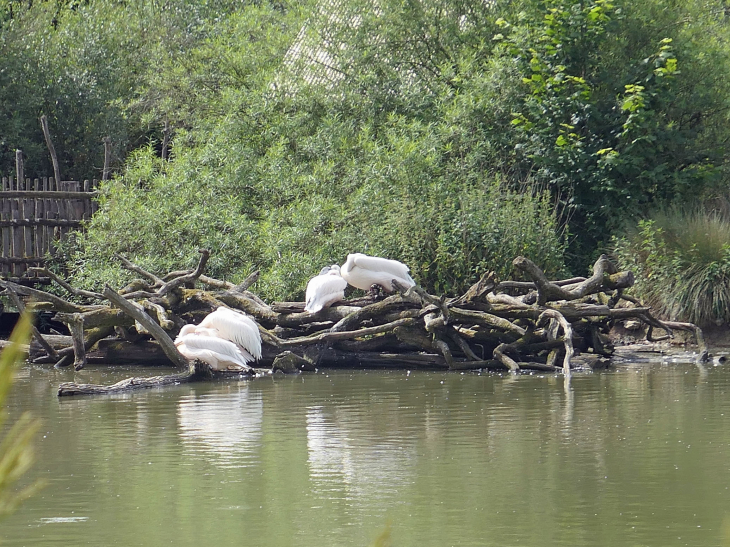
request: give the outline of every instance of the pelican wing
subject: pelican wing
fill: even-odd
[[[398,261],[379,257],[374,257],[358,253],[354,255],[354,262],[355,266],[366,270],[392,275],[395,277],[413,281],[410,277],[408,266]]]
[[[224,307],[220,307],[204,318],[200,325],[202,327],[216,329],[220,338],[234,342],[242,347],[258,360],[261,356],[261,339],[259,330],[257,324],[249,317]]]
[[[356,253],[348,255],[348,259],[342,268],[342,276],[350,284],[357,288],[368,290],[372,284],[378,284],[388,291],[393,291],[391,280],[395,279],[407,286],[415,285],[415,281],[409,275],[409,268],[403,263],[393,260]]]
[[[315,313],[328,306],[344,298],[344,290],[348,284],[340,275],[331,272],[330,273],[316,276],[309,281],[306,291],[306,301],[305,310],[311,313]]]
[[[179,333],[174,342],[176,345],[180,339],[186,335],[194,333],[197,327],[196,325],[190,324],[185,324],[181,329]]]

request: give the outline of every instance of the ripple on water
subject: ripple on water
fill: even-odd
[[[52,517],[42,518],[38,520],[42,524],[47,524],[70,523],[76,523],[88,521],[89,517],[76,516],[72,517]]]

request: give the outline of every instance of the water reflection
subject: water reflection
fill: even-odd
[[[339,498],[350,500],[367,498],[369,503],[394,494],[403,485],[409,482],[412,471],[409,463],[414,455],[413,450],[402,443],[368,434],[369,426],[362,421],[366,415],[361,412],[335,412],[320,405],[306,409],[307,446],[309,474],[314,494],[332,499]]]
[[[251,460],[256,460],[261,444],[264,405],[260,391],[252,391],[246,383],[224,394],[218,391],[201,395],[194,394],[180,399],[177,409],[180,437],[185,447],[195,452],[203,451],[213,456],[215,461],[221,465],[233,467],[251,465]]]

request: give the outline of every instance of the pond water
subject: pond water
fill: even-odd
[[[568,385],[562,376],[388,371],[328,371],[242,381],[193,384],[116,396],[57,398],[54,391],[61,380],[109,384],[129,376],[160,375],[160,369],[91,368],[77,373],[27,365],[20,372],[9,401],[11,419],[28,409],[43,421],[36,443],[38,460],[28,478],[45,478],[49,484],[0,525],[2,546],[92,545],[155,546],[368,546],[389,533],[391,546],[730,546],[730,365],[700,367],[689,363],[634,363],[609,371],[574,375]]]

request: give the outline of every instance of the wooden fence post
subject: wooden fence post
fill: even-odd
[[[19,191],[21,189],[22,181],[24,181],[24,170],[22,154],[22,150],[16,148],[16,187]]]
[[[102,176],[102,180],[107,181],[109,178],[110,171],[111,153],[111,140],[108,136],[103,138],[104,150],[104,164]]]
[[[42,115],[40,119],[45,138],[51,157],[53,165],[54,172],[54,176],[56,181],[61,181],[60,169],[55,148],[52,142],[49,129],[46,115]]]

